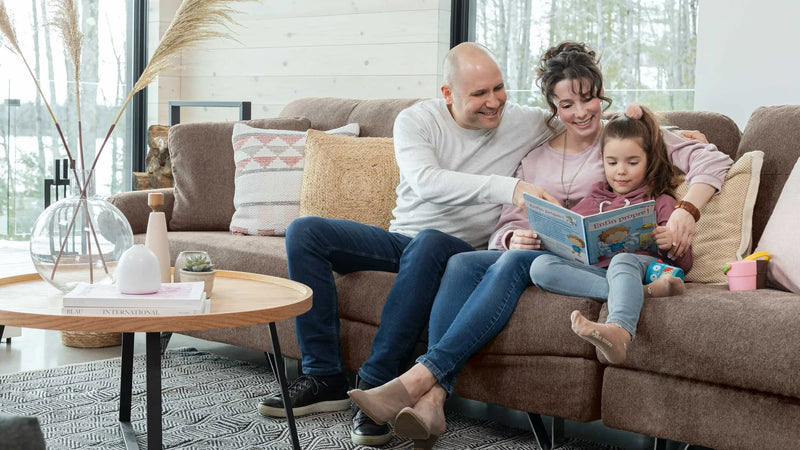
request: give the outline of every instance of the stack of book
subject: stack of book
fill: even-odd
[[[208,301],[205,294],[203,282],[187,282],[185,283],[162,283],[161,288],[157,292],[149,294],[123,294],[119,292],[116,285],[80,283],[70,292],[63,297],[63,314],[99,316],[166,316],[200,314],[208,311]]]

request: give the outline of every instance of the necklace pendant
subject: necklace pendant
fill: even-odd
[[[569,198],[566,198],[564,204],[565,204],[565,208],[568,209],[570,208],[570,203]]]

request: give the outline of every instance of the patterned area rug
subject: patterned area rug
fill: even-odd
[[[268,393],[278,390],[277,382],[269,370],[257,365],[187,348],[167,350],[162,362],[164,449],[222,449],[291,448],[286,421],[259,416],[254,406]],[[41,423],[49,449],[124,448],[117,422],[119,395],[119,358],[0,376],[0,411],[10,414],[37,416]],[[436,449],[538,449],[532,433],[450,413],[447,417],[448,432],[437,443]],[[349,436],[350,411],[319,414],[297,418],[299,436],[303,449],[368,449],[351,444]],[[144,354],[135,355],[132,421],[141,448],[146,448],[145,411],[145,373]],[[611,447],[570,438],[561,449],[570,450],[610,449]],[[383,449],[410,449],[411,441],[395,436]]]

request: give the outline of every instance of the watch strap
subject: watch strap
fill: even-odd
[[[694,217],[695,223],[699,221],[701,215],[699,209],[695,205],[690,202],[682,200],[678,200],[674,205],[674,209],[683,209],[690,213]]]

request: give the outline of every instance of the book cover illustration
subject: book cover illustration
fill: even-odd
[[[583,216],[553,203],[525,194],[526,207],[531,229],[538,234],[546,250],[550,251],[566,259],[593,265],[601,261],[609,260],[617,253],[649,252],[654,254],[657,250],[657,246],[652,237],[652,232],[656,226],[655,201],[650,201],[588,216]]]
[[[116,285],[108,284],[100,284],[78,283],[75,288],[63,297],[63,307],[161,307],[165,306],[191,308],[199,309],[205,297],[203,282],[187,282],[183,283],[162,283],[160,288],[157,292],[150,294],[121,294]]]

